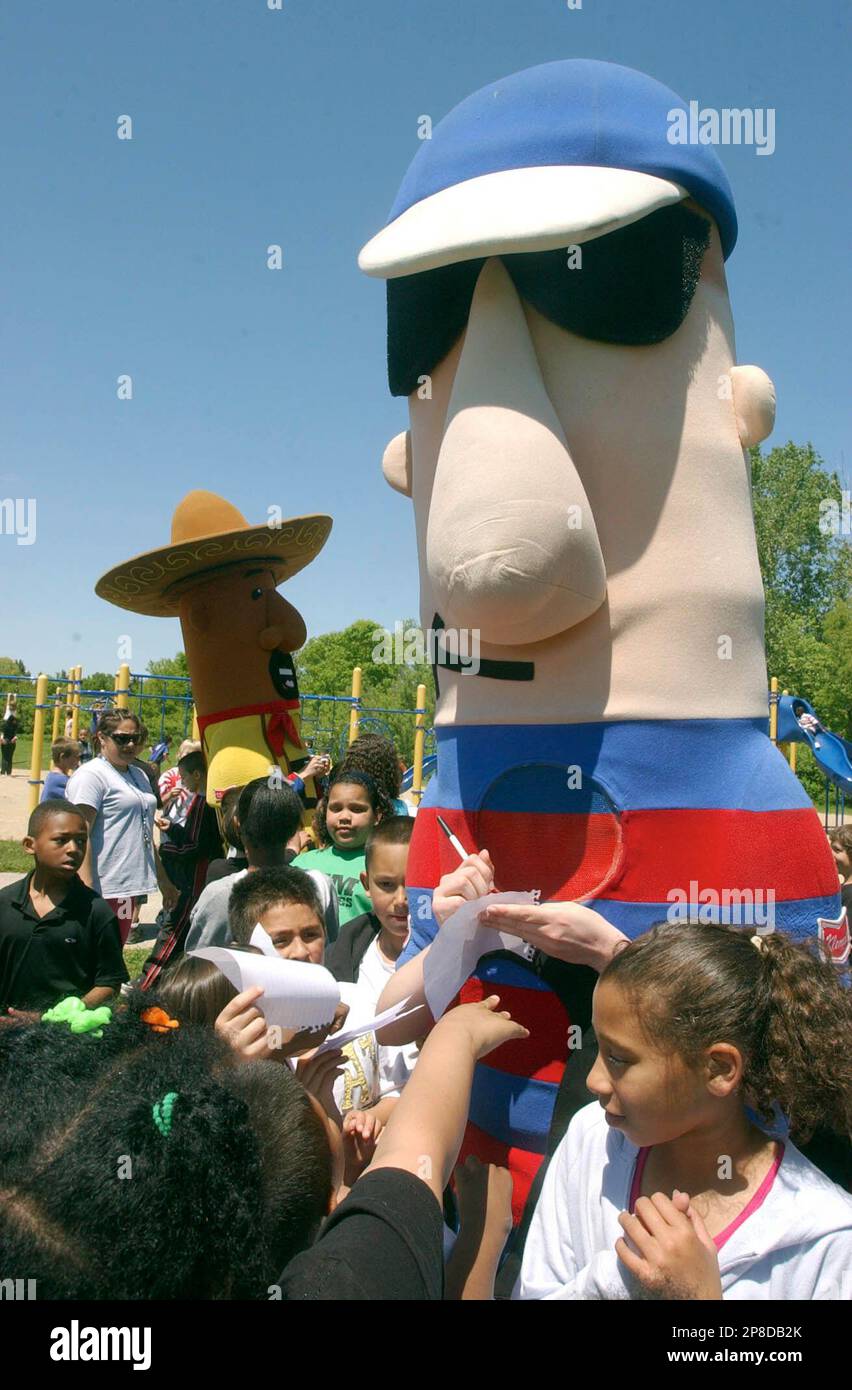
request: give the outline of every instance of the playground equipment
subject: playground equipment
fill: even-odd
[[[133,673],[126,662],[116,672],[113,691],[90,689],[83,685],[81,666],[72,667],[66,681],[54,681],[46,676],[5,678],[32,687],[17,698],[34,701],[33,742],[29,782],[29,812],[37,805],[43,784],[42,771],[47,761],[44,748],[47,711],[52,710],[51,743],[64,732],[63,711],[71,709],[76,738],[81,712],[88,716],[112,705],[127,707],[140,715],[153,735],[157,720],[150,715],[154,701],[159,709],[159,737],[165,732],[167,712],[177,707],[183,727],[182,737],[198,738],[198,726],[188,677]],[[362,668],[353,668],[351,694],[344,696],[302,695],[302,737],[310,750],[327,749],[337,761],[360,732],[380,732],[393,739],[393,732],[387,722],[388,716],[414,717],[415,725],[413,762],[403,776],[403,790],[412,792],[418,803],[437,762],[433,753],[434,733],[427,725],[426,686],[418,685],[414,709],[365,706],[362,700]]]
[[[87,729],[93,717],[106,708],[120,705],[134,710],[147,725],[152,736],[157,730],[162,738],[169,709],[178,708],[185,738],[194,726],[194,708],[188,677],[155,675],[150,673],[131,673],[129,665],[125,663],[118,667],[111,690],[84,685],[81,665],[70,668],[66,680],[57,680],[41,673],[38,677],[5,677],[6,682],[16,683],[19,704],[33,701],[33,742],[30,766],[28,810],[32,810],[38,803],[43,785],[42,770],[50,762],[44,747],[47,715],[51,711],[50,744],[63,734],[69,712],[72,721],[71,738],[80,738],[81,714]]]
[[[834,825],[843,824],[845,819],[845,796],[852,794],[852,744],[823,727],[812,705],[802,697],[791,695],[786,691],[779,695],[777,678],[773,678],[771,694],[771,718],[770,731],[774,742],[788,744],[790,767],[796,771],[796,745],[801,742],[807,744],[825,780],[825,798],[824,825],[828,831],[832,797],[830,789],[834,788]],[[806,716],[803,724],[799,722],[802,716]]]

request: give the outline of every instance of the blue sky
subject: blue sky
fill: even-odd
[[[773,443],[811,440],[828,464],[849,476],[848,353],[849,104],[850,10],[843,0],[584,0],[578,11],[557,0],[287,0],[280,12],[254,0],[5,0],[0,26],[2,123],[4,366],[0,383],[0,497],[37,498],[37,540],[28,547],[0,534],[0,568],[5,592],[0,653],[22,657],[31,669],[116,669],[118,639],[132,637],[134,671],[182,646],[177,621],[127,616],[93,596],[94,581],[112,564],[167,541],[174,504],[194,486],[222,492],[256,523],[276,504],[288,515],[327,510],[336,523],[326,550],[286,591],[315,635],[368,616],[386,624],[418,612],[418,581],[411,505],[385,486],[378,469],[383,446],[407,422],[404,403],[389,396],[384,372],[384,287],[357,272],[356,252],[383,222],[417,144],[418,116],[439,120],[461,98],[490,80],[527,66],[564,57],[600,57],[643,69],[701,105],[776,109],[776,151],[770,158],[744,147],[719,149],[737,198],[741,237],[728,267],[741,362],[757,362],[775,379],[780,404]],[[134,400],[117,400],[116,377],[132,374]],[[283,246],[283,270],[266,269],[266,246]],[[117,118],[132,116],[133,141],[116,139]]]

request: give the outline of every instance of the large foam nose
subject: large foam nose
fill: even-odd
[[[606,571],[591,507],[543,381],[520,300],[501,261],[491,260],[484,266],[475,291],[436,468],[426,538],[426,561],[438,608],[447,626],[476,628],[487,643],[510,644],[540,641],[581,622],[600,606],[606,593]]]
[[[258,633],[258,643],[263,650],[270,651],[280,649],[290,652],[297,650],[304,644],[307,635],[304,621],[297,609],[275,591],[265,601],[267,605],[266,612],[267,625]]]

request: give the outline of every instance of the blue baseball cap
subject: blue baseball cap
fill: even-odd
[[[557,248],[607,234],[669,204],[692,197],[715,219],[726,259],[737,241],[737,222],[730,182],[717,155],[707,144],[672,143],[674,112],[688,112],[687,104],[665,85],[636,70],[599,60],[573,59],[539,65],[492,83],[464,99],[433,130],[431,139],[425,139],[408,169],[384,229],[363,248],[358,263],[367,274],[389,279],[481,256]]]

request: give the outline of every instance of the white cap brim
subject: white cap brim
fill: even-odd
[[[450,187],[417,202],[376,235],[361,249],[358,264],[366,274],[382,278],[394,278],[484,256],[553,249],[597,238],[689,196],[684,187],[659,177],[631,170],[579,165],[517,168],[479,176]]]

